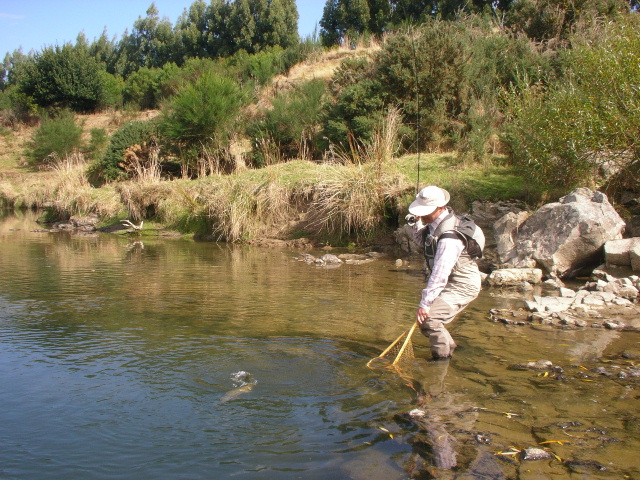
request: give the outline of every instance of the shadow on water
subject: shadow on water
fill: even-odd
[[[358,479],[443,478],[469,479],[534,478],[639,478],[638,379],[606,375],[596,368],[620,369],[633,360],[620,358],[620,352],[638,352],[638,334],[591,329],[569,330],[509,326],[490,322],[489,309],[520,305],[520,294],[488,290],[455,321],[451,330],[460,348],[450,362],[428,362],[427,339],[414,335],[416,359],[399,373],[387,368],[367,368],[365,364],[410,324],[423,279],[419,264],[398,268],[391,257],[367,264],[328,269],[295,261],[296,251],[259,249],[182,240],[37,232],[31,216],[5,218],[0,225],[0,371],[4,388],[0,390],[1,478],[224,478],[240,475],[253,478]],[[546,359],[561,368],[552,371],[516,370],[513,364]],[[523,460],[524,451],[535,447],[550,455],[542,460]]]

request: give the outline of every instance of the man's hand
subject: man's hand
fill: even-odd
[[[420,307],[417,311],[416,315],[416,319],[421,326],[428,318],[428,314],[429,312],[427,309]]]

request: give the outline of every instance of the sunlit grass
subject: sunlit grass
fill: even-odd
[[[0,197],[6,206],[53,209],[58,215],[97,213],[101,218],[128,219],[136,222],[153,220],[170,228],[216,240],[243,241],[264,236],[290,238],[306,235],[325,237],[362,239],[402,217],[418,189],[431,183],[450,190],[454,209],[469,212],[473,200],[496,200],[515,199],[535,203],[540,197],[539,190],[510,167],[502,166],[498,158],[491,166],[461,163],[455,155],[421,154],[420,159],[420,181],[418,186],[418,155],[410,155],[397,158],[374,159],[363,163],[334,164],[297,160],[258,169],[245,169],[230,175],[212,175],[193,180],[135,180],[110,184],[95,189],[86,179],[84,160],[79,156],[70,156],[56,162],[52,170],[0,181]]]

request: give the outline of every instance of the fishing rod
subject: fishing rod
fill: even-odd
[[[412,24],[410,34],[412,46],[413,60],[413,65],[414,81],[417,113],[416,114],[416,137],[417,159],[417,172],[416,195],[420,189],[420,157],[421,153],[420,142],[420,131],[421,127],[420,125],[421,121],[420,114],[421,110],[420,105],[420,99],[417,68],[417,58],[415,42],[415,34],[413,25]]]

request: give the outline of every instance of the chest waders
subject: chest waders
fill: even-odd
[[[453,210],[447,208],[449,213],[440,223],[433,233],[429,233],[429,227],[425,228],[423,232],[423,245],[425,257],[429,270],[433,270],[438,241],[447,238],[456,238],[462,240],[465,247],[455,264],[444,288],[429,308],[429,318],[421,326],[422,333],[429,338],[433,357],[437,359],[450,357],[456,345],[445,326],[449,322],[473,300],[478,296],[481,284],[481,277],[475,260],[478,256],[469,253],[472,238],[458,230],[466,218],[454,214]],[[484,246],[484,237],[480,229],[476,227],[479,232],[474,237],[481,246],[480,251]]]

